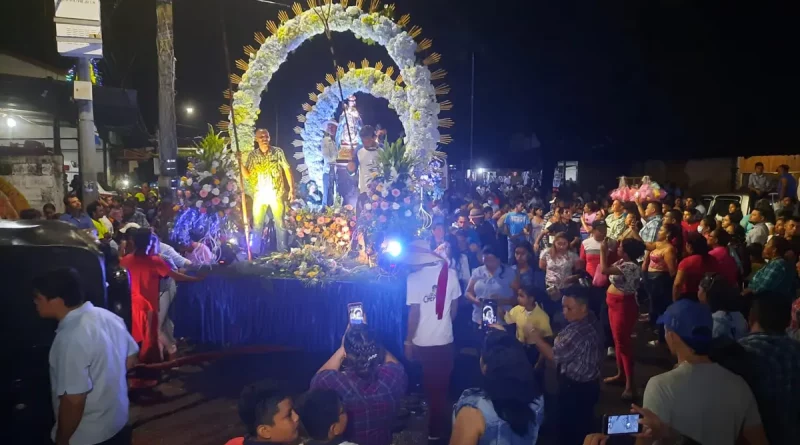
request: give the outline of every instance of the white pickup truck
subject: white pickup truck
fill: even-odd
[[[699,200],[707,210],[707,216],[714,216],[716,220],[721,220],[723,216],[728,214],[729,205],[733,202],[738,203],[744,215],[748,215],[753,209],[756,203],[751,202],[749,194],[731,193],[729,194],[712,194],[702,195]],[[769,196],[770,203],[773,209],[778,201],[778,193],[771,193]]]

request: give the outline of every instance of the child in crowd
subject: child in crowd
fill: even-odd
[[[332,390],[321,389],[308,391],[298,400],[296,409],[302,421],[302,425],[308,438],[303,445],[356,445],[351,442],[343,441],[341,438],[347,427],[348,417],[343,404],[338,394]]]
[[[549,298],[544,293],[534,286],[523,286],[517,293],[517,299],[518,305],[511,309],[505,316],[505,322],[510,325],[512,324],[516,325],[516,336],[518,340],[524,344],[527,356],[532,365],[536,366],[539,361],[540,357],[538,350],[533,344],[532,339],[529,339],[527,333],[533,328],[542,333],[543,337],[552,337],[553,335],[549,317],[545,311],[536,303],[538,293],[543,298]]]
[[[763,258],[763,245],[759,243],[752,243],[745,248],[750,258],[751,267],[751,271],[750,275],[745,278],[744,282],[749,282],[755,274],[765,266],[765,262]]]
[[[684,239],[688,238],[687,237],[688,233],[692,233],[697,231],[700,223],[697,219],[697,209],[686,209],[683,213],[683,220],[681,224],[684,234]]]
[[[239,415],[247,430],[247,436],[232,439],[225,444],[228,445],[290,444],[295,442],[298,436],[298,415],[294,410],[293,402],[288,392],[279,385],[270,386],[256,385],[249,385],[243,390],[238,405]]]

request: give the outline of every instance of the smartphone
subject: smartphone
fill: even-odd
[[[605,415],[603,425],[603,434],[608,435],[628,435],[640,433],[642,432],[642,426],[639,422],[641,416],[638,414],[625,414],[621,415]]]
[[[485,300],[483,307],[483,323],[484,327],[497,323],[497,302],[494,300]]]
[[[365,323],[363,306],[362,303],[348,303],[349,323],[352,325],[359,325]]]

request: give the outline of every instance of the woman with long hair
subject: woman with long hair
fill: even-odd
[[[484,300],[497,300],[499,305],[507,305],[514,304],[515,298],[512,286],[515,276],[502,262],[501,257],[493,246],[484,246],[482,251],[483,259],[483,265],[474,269],[466,290],[465,296],[473,305],[472,321],[478,325],[482,324],[482,313]]]
[[[530,216],[531,224],[530,243],[534,246],[539,238],[539,234],[543,231],[547,222],[543,217],[544,213],[542,208],[538,207],[533,209],[529,216]]]
[[[544,399],[531,371],[522,345],[509,333],[495,329],[490,329],[486,336],[481,354],[480,363],[484,381],[480,387],[466,390],[455,405],[453,431],[450,441],[450,445],[535,445],[538,439],[538,432],[544,416]]]
[[[163,352],[159,345],[158,333],[159,323],[159,289],[160,279],[168,277],[178,281],[200,281],[201,278],[185,275],[179,272],[172,270],[164,260],[158,256],[154,246],[158,241],[149,229],[129,229],[125,230],[125,235],[129,237],[128,254],[120,259],[120,265],[127,269],[130,277],[132,328],[132,335],[136,342],[141,344],[139,360],[146,363],[160,362],[163,358]]]
[[[471,276],[468,258],[466,254],[462,252],[459,246],[458,240],[456,236],[452,234],[447,234],[442,243],[432,251],[447,261],[450,268],[456,271],[462,291],[465,290]]]
[[[541,302],[542,306],[551,318],[556,331],[565,324],[561,310],[561,294],[560,290],[568,286],[581,272],[583,268],[582,263],[576,253],[569,249],[569,241],[565,232],[560,232],[553,235],[553,246],[543,251],[539,260],[539,268],[545,271],[545,285],[550,298]]]
[[[405,370],[398,360],[379,343],[373,330],[366,325],[350,325],[344,335],[342,345],[317,372],[310,382],[310,389],[331,389],[338,393],[348,414],[348,426],[345,433],[346,439],[359,444],[380,445],[389,445],[392,441],[392,430],[408,383]]]
[[[649,314],[651,326],[658,332],[658,340],[649,344],[664,343],[664,333],[663,326],[656,323],[658,318],[672,302],[672,293],[673,281],[677,272],[679,256],[676,246],[676,241],[682,239],[682,228],[675,224],[664,224],[658,231],[656,243],[648,243],[642,268],[646,272],[645,284],[650,300],[650,309]],[[677,245],[682,246],[682,241]]]
[[[631,337],[638,317],[638,305],[636,301],[636,294],[641,280],[641,268],[635,261],[645,253],[645,246],[643,242],[633,239],[626,239],[619,243],[618,254],[621,259],[610,266],[607,261],[608,255],[608,240],[604,241],[601,247],[601,263],[602,273],[609,276],[610,285],[607,292],[606,300],[609,311],[609,320],[614,341],[618,371],[615,376],[604,379],[604,383],[624,383],[625,389],[621,398],[626,401],[631,401],[635,398],[633,349]]]
[[[678,265],[677,272],[673,284],[672,298],[674,302],[681,298],[687,298],[696,299],[700,283],[704,276],[709,273],[716,273],[718,268],[716,259],[710,255],[710,249],[706,239],[696,231],[688,234],[685,240],[685,248],[686,254]]]
[[[516,291],[522,288],[536,285],[536,266],[538,266],[538,261],[536,261],[536,255],[531,244],[526,241],[520,243],[516,246],[514,254],[516,264],[511,268],[515,273],[515,279],[511,287]]]
[[[586,240],[592,232],[592,225],[594,221],[602,218],[600,211],[600,206],[595,202],[589,202],[584,205],[582,214],[580,219],[581,225],[580,230],[581,240]]]

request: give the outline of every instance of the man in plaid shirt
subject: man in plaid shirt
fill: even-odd
[[[767,292],[773,292],[780,295],[785,301],[790,301],[795,298],[796,288],[796,279],[797,275],[794,266],[787,261],[784,257],[790,249],[790,245],[789,241],[782,237],[774,236],[765,246],[763,252],[764,259],[769,260],[767,264],[753,276],[744,292],[746,294],[757,294]]]
[[[773,445],[795,444],[800,436],[800,358],[800,343],[786,336],[786,329],[789,325],[791,314],[791,304],[780,296],[764,294],[757,296],[750,311],[750,319],[751,333],[738,341],[748,354],[750,368],[752,372],[752,381],[748,382],[756,399],[769,443]]]
[[[323,366],[311,380],[310,389],[330,389],[336,391],[342,399],[349,419],[344,438],[360,445],[389,445],[392,441],[392,428],[408,384],[406,373],[403,367],[392,354],[384,350],[374,339],[374,333],[364,325],[353,325],[345,334],[343,344]],[[343,360],[346,368],[341,371]]]
[[[535,345],[543,356],[555,363],[559,371],[559,385],[561,393],[559,400],[559,443],[568,444],[581,443],[584,437],[593,431],[594,407],[599,399],[599,386],[600,368],[604,355],[603,330],[593,311],[588,308],[589,290],[582,286],[573,286],[562,290],[564,315],[569,323],[557,336],[553,347],[543,340],[542,333],[534,330],[528,333],[530,343]]]
[[[643,227],[639,234],[643,242],[648,243],[656,242],[658,232],[662,224],[663,218],[661,211],[661,204],[657,202],[651,202],[647,204],[646,208],[643,207],[640,199],[636,199],[636,203],[642,218]]]

